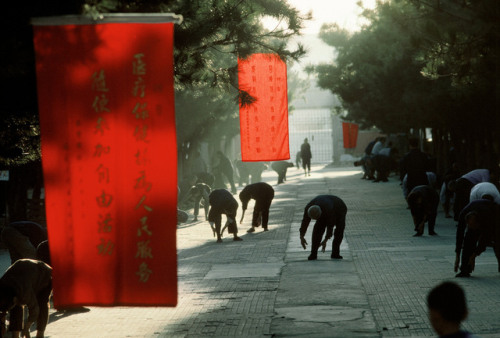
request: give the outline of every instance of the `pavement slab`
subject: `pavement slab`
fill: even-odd
[[[359,168],[314,165],[311,176],[305,177],[302,170],[290,167],[285,184],[276,185],[277,175],[271,171],[264,171],[263,180],[273,185],[276,191],[270,212],[269,232],[259,228],[253,233],[246,233],[251,223],[252,201],[249,205],[245,220],[239,227],[239,235],[244,241],[235,243],[226,232],[223,243],[216,243],[207,221],[201,221],[179,224],[177,231],[178,273],[178,304],[175,308],[157,307],[89,307],[83,312],[59,312],[51,308],[46,337],[375,337],[436,337],[429,323],[425,299],[429,290],[442,281],[453,280],[463,287],[467,295],[470,314],[462,327],[481,337],[500,337],[500,276],[494,252],[490,247],[478,258],[471,278],[462,279],[454,278],[453,266],[454,260],[455,222],[439,210],[436,226],[437,236],[413,237],[412,219],[403,197],[398,178],[392,175],[385,184],[362,180]],[[301,247],[298,233],[305,204],[318,194],[333,194],[343,198],[348,208],[345,236],[341,246],[342,260],[331,259],[329,250],[318,254],[318,261],[307,261],[309,252]],[[6,269],[10,261],[7,250],[0,252],[0,268]],[[312,224],[305,238],[310,242]]]

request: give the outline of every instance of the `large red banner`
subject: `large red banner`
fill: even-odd
[[[239,90],[246,92],[256,100],[252,103],[244,105],[240,104],[239,112],[240,118],[241,154],[243,161],[276,161],[289,159],[288,108],[286,63],[276,54],[254,54],[248,58],[238,60],[238,72]]]
[[[42,157],[46,195],[46,211],[50,251],[53,268],[54,302],[57,308],[80,305],[135,305],[175,306],[177,302],[176,214],[177,196],[177,166],[173,78],[173,23],[116,23],[39,26],[35,22],[34,39],[42,145]]]
[[[359,128],[358,124],[350,123],[346,122],[342,122],[343,134],[343,140],[344,148],[348,149],[352,148],[356,148],[358,133],[358,128]]]

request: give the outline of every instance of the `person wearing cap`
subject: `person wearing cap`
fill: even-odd
[[[313,230],[311,241],[311,253],[307,260],[316,260],[319,247],[322,246],[323,253],[326,247],[327,241],[333,236],[331,259],[340,259],[344,258],[340,254],[340,245],[342,241],[345,227],[345,223],[347,208],[342,199],[333,195],[318,195],[309,202],[305,207],[300,229],[300,239],[302,247],[305,249],[308,244],[304,238],[311,220],[316,220]],[[326,229],[326,235],[324,239],[323,238]],[[333,229],[335,226],[335,232]]]
[[[453,207],[454,215],[454,220],[457,221],[460,214],[463,208],[470,202],[471,192],[472,188],[476,185],[483,182],[490,182],[498,185],[498,169],[493,170],[487,169],[475,169],[463,175],[455,181],[455,198]]]
[[[258,183],[249,184],[240,192],[239,197],[242,203],[242,207],[243,213],[240,222],[241,225],[250,199],[255,199],[255,204],[252,219],[252,227],[247,232],[251,233],[255,231],[255,228],[262,224],[263,230],[268,231],[269,210],[275,193],[272,186],[264,182],[256,182]]]
[[[500,193],[497,187],[493,183],[489,182],[481,182],[473,186],[470,193],[470,201],[475,201],[473,200],[481,199],[485,196],[491,196],[491,197],[496,204],[500,205]]]
[[[228,233],[233,234],[233,241],[241,241],[242,239],[237,236],[238,228],[237,230],[236,216],[238,207],[238,203],[229,191],[225,189],[215,189],[210,193],[209,198],[210,208],[208,218],[209,223],[214,233],[217,237],[217,241],[218,243],[222,242],[222,234],[226,227],[228,228]],[[225,214],[227,219],[224,229],[221,230],[221,226],[222,214]]]

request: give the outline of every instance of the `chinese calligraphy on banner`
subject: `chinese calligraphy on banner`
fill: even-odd
[[[348,149],[352,148],[356,148],[358,133],[358,125],[353,123],[343,122],[342,123],[344,148]]]
[[[177,166],[173,78],[173,23],[107,23],[101,24],[34,25],[34,35],[42,145],[42,158],[46,196],[46,208],[50,250],[53,267],[54,303],[57,308],[79,305],[135,305],[175,306],[177,302],[177,268],[176,264]]]
[[[247,105],[240,105],[239,111],[240,117],[241,155],[243,161],[275,161],[289,159],[288,108],[286,63],[274,54],[254,54],[247,59],[238,59],[238,78],[240,91],[244,91],[257,100]]]

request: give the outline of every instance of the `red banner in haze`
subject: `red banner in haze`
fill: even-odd
[[[175,306],[177,302],[176,230],[177,200],[177,157],[173,79],[173,23],[107,23],[97,24],[35,26],[34,31],[43,163],[49,243],[53,269],[54,303],[57,308],[79,305],[92,305]]]
[[[356,148],[358,133],[358,125],[353,123],[343,122],[342,123],[344,148],[348,149],[351,148]]]
[[[239,112],[240,118],[241,154],[243,161],[276,161],[289,159],[288,108],[286,63],[274,54],[254,54],[247,59],[238,59],[238,72],[239,90],[246,92],[256,100],[252,103],[245,105],[240,104]]]

